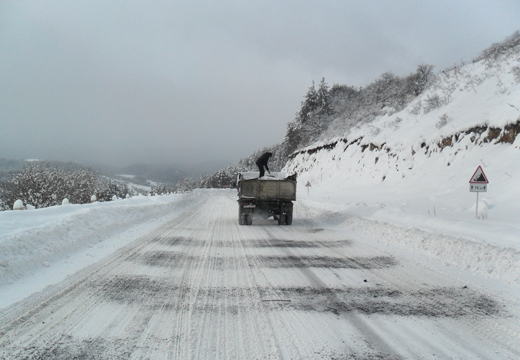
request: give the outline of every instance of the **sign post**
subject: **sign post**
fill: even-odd
[[[308,193],[308,197],[309,195],[311,185],[310,181],[307,181],[306,185],[305,186],[307,187]]]
[[[477,169],[471,178],[469,182],[470,184],[470,192],[476,192],[476,210],[475,217],[478,218],[478,206],[479,192],[487,192],[487,189],[489,182],[480,165]]]

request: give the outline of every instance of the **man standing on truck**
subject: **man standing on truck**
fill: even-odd
[[[265,173],[264,168],[268,171],[269,175],[271,175],[270,171],[267,164],[269,159],[271,158],[273,154],[270,152],[266,152],[256,161],[256,165],[258,166],[260,173],[260,178],[264,176]]]

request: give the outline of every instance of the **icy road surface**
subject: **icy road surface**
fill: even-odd
[[[358,239],[333,225],[329,227],[304,217],[305,209],[299,205],[302,215],[295,214],[293,226],[278,226],[274,220],[258,220],[251,226],[238,226],[236,196],[232,191],[211,192],[206,202],[197,202],[183,215],[63,282],[4,312],[0,318],[0,358],[4,359],[447,359],[511,359],[520,357],[518,309],[484,288],[458,280],[440,266],[426,266]]]

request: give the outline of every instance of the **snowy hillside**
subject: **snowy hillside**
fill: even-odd
[[[492,59],[488,58],[443,72],[432,86],[401,111],[393,113],[391,109],[373,121],[351,129],[337,137],[317,143],[293,154],[284,171],[299,174],[299,194],[310,203],[358,217],[349,219],[351,225],[357,219],[364,218],[374,222],[371,228],[376,236],[380,232],[381,239],[443,260],[450,264],[461,266],[512,282],[519,282],[520,264],[520,185],[520,140],[516,137],[520,130],[520,54],[517,48]],[[469,180],[480,165],[489,180],[488,192],[479,193],[478,218],[476,218],[476,193],[469,192]],[[404,238],[392,236],[392,228],[388,223],[407,227],[409,231]]]

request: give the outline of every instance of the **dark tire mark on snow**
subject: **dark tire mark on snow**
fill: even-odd
[[[91,360],[104,359],[121,360],[131,358],[132,352],[136,349],[135,344],[138,339],[126,338],[128,339],[110,339],[110,341],[102,338],[89,338],[80,340],[68,335],[62,335],[56,344],[49,344],[43,341],[38,341],[29,347],[22,349],[23,357],[18,357],[14,354],[9,358],[16,359],[47,360],[51,359],[56,360],[68,360],[72,359],[83,360]]]
[[[272,247],[277,248],[324,248],[343,247],[352,246],[353,241],[349,240],[329,241],[310,241],[288,240],[258,240],[254,241],[251,241],[249,245],[250,247],[261,248],[268,248]]]
[[[193,248],[207,246],[208,242],[212,247],[225,248],[240,248],[244,247],[261,248],[267,248],[272,247],[277,248],[281,248],[285,247],[290,248],[330,248],[352,246],[353,242],[352,240],[333,240],[329,241],[297,240],[285,240],[281,239],[267,240],[244,240],[240,242],[221,240],[200,240],[191,238],[177,237],[172,237],[170,238],[162,238],[154,240],[154,242],[167,246],[176,247],[183,246]]]
[[[409,293],[388,289],[369,288],[363,289],[356,288],[338,289],[289,288],[278,290],[286,298],[293,299],[290,305],[297,309],[302,308],[309,311],[332,312],[336,314],[348,312],[355,312],[369,315],[374,314],[408,316],[443,317],[455,318],[465,316],[490,316],[499,314],[501,307],[496,301],[486,296],[470,290],[453,288],[436,288]]]
[[[260,260],[260,266],[268,268],[325,268],[348,269],[383,269],[395,266],[399,263],[392,257],[381,256],[377,257],[354,257],[350,258],[344,257],[314,256],[255,256],[254,258]],[[200,260],[198,257],[188,256],[179,251],[151,251],[140,254],[134,254],[126,259],[137,264],[155,267],[177,268],[182,267],[189,262],[196,262]],[[217,270],[233,269],[235,265],[233,257],[208,256],[206,264]]]
[[[260,301],[267,310],[278,310],[289,309],[318,312],[331,312],[335,314],[355,312],[367,315],[373,314],[426,317],[444,317],[455,318],[469,316],[481,317],[498,315],[503,307],[494,299],[469,289],[449,288],[432,288],[411,292],[407,292],[386,288],[325,288],[321,289],[308,287],[276,288],[279,299],[270,299],[268,294],[272,294],[272,288],[251,289],[247,288],[210,288],[193,290],[188,286],[174,286],[163,280],[156,280],[143,276],[120,276],[106,281],[90,284],[98,291],[100,287],[104,300],[125,304],[140,304],[151,310],[159,308],[174,311],[189,307],[193,311],[203,312],[210,311],[224,311],[236,314],[238,310],[250,307],[251,301]],[[179,298],[176,294],[188,294],[194,303],[179,303],[173,300]],[[225,304],[218,301],[223,298],[227,299]],[[200,306],[196,304],[200,300]]]
[[[159,243],[166,246],[171,246],[173,247],[182,245],[188,243],[188,244],[193,241],[193,239],[184,237],[165,237],[161,238],[158,238],[152,241],[155,243]]]
[[[133,255],[133,256],[130,260],[135,263],[144,265],[148,266],[157,267],[176,268],[184,266],[188,261],[196,261],[198,258],[191,256],[186,256],[183,252],[171,251],[150,251],[140,254],[138,253]]]
[[[260,261],[262,262],[264,266],[274,268],[311,268],[313,267],[328,268],[361,269],[380,269],[392,267],[398,264],[396,260],[392,257],[383,256],[375,257],[361,257],[345,258],[322,256],[259,256]]]

